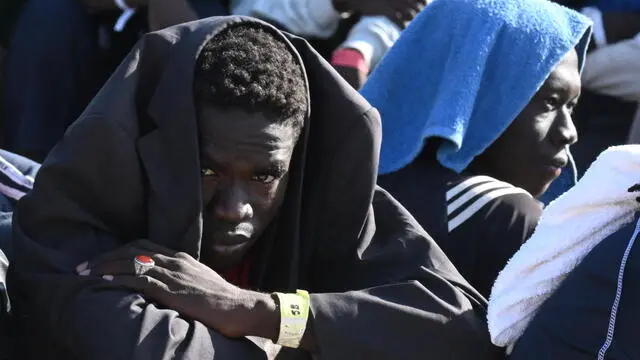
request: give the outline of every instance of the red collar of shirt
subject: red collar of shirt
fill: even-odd
[[[221,276],[230,283],[241,288],[245,288],[245,289],[249,287],[249,277],[251,265],[251,257],[247,256],[241,263],[235,267],[227,270],[221,273]]]

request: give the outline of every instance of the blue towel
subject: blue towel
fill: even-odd
[[[408,164],[420,153],[424,139],[437,136],[446,139],[438,151],[438,160],[443,166],[460,173],[501,134],[517,116],[544,82],[548,75],[570,49],[577,47],[581,68],[590,35],[590,20],[576,12],[545,0],[435,0],[410,24],[398,41],[385,57],[364,86],[362,93],[382,114],[383,135],[380,164],[380,174],[396,171]]]

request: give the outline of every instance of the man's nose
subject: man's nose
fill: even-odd
[[[230,184],[219,190],[216,203],[214,208],[216,217],[230,223],[239,223],[253,216],[253,210],[248,198],[247,191],[241,186],[234,184]]]
[[[567,110],[561,112],[556,120],[554,135],[553,139],[557,146],[562,146],[562,147],[575,144],[578,140],[578,133],[576,128],[573,122],[571,112]]]

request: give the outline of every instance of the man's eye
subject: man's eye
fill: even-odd
[[[201,176],[206,177],[217,176],[218,174],[218,173],[210,169],[201,169]]]
[[[553,97],[548,97],[550,98],[545,99],[545,106],[550,110],[554,109],[559,105],[559,101],[558,99]]]
[[[253,176],[252,180],[258,182],[260,182],[266,184],[272,183],[276,178],[274,176],[265,174],[260,174],[262,175],[257,175]]]

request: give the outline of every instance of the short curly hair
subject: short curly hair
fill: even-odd
[[[278,122],[293,126],[298,134],[303,125],[308,111],[308,99],[306,81],[302,67],[286,43],[258,24],[240,23],[228,27],[215,36],[205,44],[196,62],[194,78],[194,91],[196,103],[225,107],[238,107],[251,112],[261,112]]]

